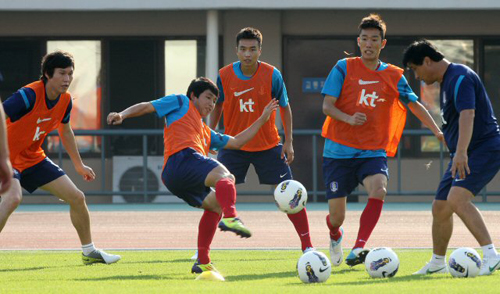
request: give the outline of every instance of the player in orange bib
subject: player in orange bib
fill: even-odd
[[[218,86],[221,91],[218,102],[210,118],[210,127],[215,129],[223,112],[224,134],[233,135],[248,127],[254,120],[260,116],[266,104],[275,97],[279,102],[281,119],[283,123],[285,135],[285,140],[283,146],[280,142],[280,138],[275,122],[275,115],[264,125],[255,137],[240,150],[221,150],[218,155],[218,160],[225,165],[236,178],[236,184],[244,183],[249,166],[253,164],[261,184],[276,185],[285,180],[292,179],[292,173],[289,166],[294,158],[292,130],[292,114],[285,85],[280,72],[273,66],[259,60],[262,51],[262,35],[260,31],[254,28],[248,27],[241,30],[236,37],[236,51],[239,61],[228,65],[219,70]],[[305,208],[297,214],[286,214],[294,226],[300,239],[302,251],[313,249],[309,229],[307,212]]]
[[[330,256],[333,267],[342,264],[343,255],[341,244],[343,233],[342,225],[345,219],[346,205],[346,197],[361,183],[368,191],[368,202],[361,216],[359,229],[355,244],[346,259],[346,263],[351,266],[363,263],[368,250],[364,248],[380,217],[386,192],[388,177],[387,156],[394,156],[406,122],[406,110],[404,103],[434,133],[439,140],[443,141],[443,134],[425,108],[417,101],[418,97],[414,94],[403,75],[403,69],[380,61],[379,56],[387,41],[385,37],[386,27],[385,23],[376,13],[362,19],[359,28],[358,46],[361,52],[361,57],[343,59],[338,61],[327,78],[322,92],[324,96],[323,111],[327,117],[323,126],[322,135],[325,139],[323,159],[323,174],[326,187],[330,214],[326,217],[327,225],[330,231]]]
[[[7,115],[7,129],[11,163],[14,170],[14,179],[9,190],[1,195],[0,210],[0,232],[11,214],[20,204],[22,197],[21,186],[30,193],[40,188],[51,193],[70,205],[70,212],[71,220],[79,236],[82,247],[82,259],[84,264],[103,263],[109,264],[119,261],[121,256],[109,254],[102,250],[96,249],[92,241],[90,225],[90,217],[83,192],[78,189],[65,172],[50,160],[41,147],[44,140],[48,133],[57,129],[62,142],[74,165],[77,172],[87,181],[95,180],[95,174],[91,168],[83,164],[69,120],[72,106],[72,99],[68,89],[73,79],[74,65],[73,56],[67,52],[57,51],[45,56],[42,61],[42,71],[41,79],[22,88],[3,103],[4,108]]]

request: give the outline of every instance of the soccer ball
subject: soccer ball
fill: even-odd
[[[331,271],[331,264],[329,259],[324,253],[316,251],[309,251],[301,256],[297,264],[297,269],[298,275],[301,281],[305,283],[319,283],[324,282],[330,277]]]
[[[450,274],[454,277],[474,277],[478,275],[480,271],[481,263],[481,259],[478,253],[472,248],[462,247],[454,250],[450,256],[449,261],[449,268]]]
[[[391,249],[386,247],[381,247],[372,249],[367,255],[365,261],[365,268],[369,275],[373,278],[390,278],[395,276],[398,271],[399,267],[399,261],[398,257],[395,252]]]
[[[279,209],[284,212],[288,214],[294,214],[299,212],[305,207],[307,200],[307,191],[303,185],[299,182],[294,180],[286,180],[279,184],[276,188],[274,192],[275,202]]]

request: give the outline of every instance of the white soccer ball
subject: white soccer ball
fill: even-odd
[[[279,184],[276,188],[274,192],[275,202],[279,209],[284,212],[288,214],[294,214],[300,212],[305,206],[307,202],[307,191],[303,185],[299,182],[294,180],[286,180]]]
[[[457,249],[452,252],[449,259],[449,268],[450,274],[454,277],[474,277],[478,275],[480,271],[481,265],[481,259],[478,253],[472,248],[463,247]]]
[[[317,251],[309,251],[301,256],[297,264],[297,269],[298,275],[301,281],[305,283],[318,283],[325,282],[330,277],[331,271],[331,264],[329,259],[324,253]]]
[[[399,267],[399,261],[398,257],[394,251],[391,248],[383,247],[372,249],[367,255],[365,261],[365,268],[369,275],[373,278],[390,278],[395,276],[398,271]]]

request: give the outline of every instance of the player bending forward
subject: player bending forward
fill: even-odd
[[[154,112],[165,119],[164,136],[164,166],[162,174],[163,183],[172,193],[193,207],[202,208],[204,212],[199,224],[198,241],[198,259],[192,267],[192,273],[200,273],[206,271],[217,271],[210,261],[209,250],[219,222],[222,231],[231,231],[242,237],[249,238],[251,234],[238,217],[235,206],[236,198],[235,178],[221,163],[207,156],[210,149],[217,150],[222,148],[231,149],[239,149],[255,136],[260,127],[264,125],[278,106],[278,102],[274,99],[268,103],[260,117],[249,127],[233,137],[217,133],[210,129],[202,120],[211,113],[215,106],[219,92],[217,86],[209,79],[201,77],[192,81],[187,90],[187,95],[170,95],[154,101],[139,103],[130,107],[119,113],[113,112],[109,114],[107,120],[108,124],[118,125],[122,123],[124,119],[140,116]],[[224,217],[221,222],[222,213]]]

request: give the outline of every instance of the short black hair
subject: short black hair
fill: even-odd
[[[262,47],[262,43],[263,37],[260,31],[259,30],[252,27],[247,27],[240,30],[240,31],[236,36],[236,42],[237,48],[239,45],[239,41],[242,39],[253,39],[258,41],[259,47],[260,48]]]
[[[445,57],[432,43],[425,39],[415,41],[405,49],[403,56],[403,66],[407,67],[409,63],[416,65],[422,65],[425,57],[429,57],[432,60],[436,62],[443,60]]]
[[[188,88],[187,93],[187,97],[190,98],[191,94],[192,93],[193,93],[195,97],[199,98],[200,94],[207,90],[210,90],[214,95],[218,97],[219,93],[219,90],[216,84],[211,80],[205,77],[199,77],[197,78],[192,80]]]
[[[45,76],[45,72],[51,79],[53,75],[55,68],[66,68],[71,66],[74,70],[74,57],[70,53],[63,51],[56,51],[51,53],[44,56],[42,60],[41,67],[41,75],[40,79],[45,82],[47,81],[47,77]]]
[[[363,18],[360,23],[358,27],[359,31],[359,35],[361,32],[361,30],[365,29],[374,28],[379,30],[381,35],[381,39],[385,39],[386,31],[386,24],[378,14],[373,13],[368,16]]]

